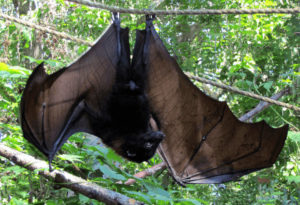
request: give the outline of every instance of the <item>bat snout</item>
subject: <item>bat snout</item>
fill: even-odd
[[[165,136],[163,132],[157,131],[151,131],[144,134],[139,135],[127,140],[123,145],[122,147],[122,151],[121,155],[126,158],[132,161],[140,163],[144,161],[147,161],[154,156],[155,153],[158,146]]]
[[[165,134],[163,132],[159,131],[154,131],[156,132],[152,132],[151,135],[151,139],[156,140],[154,141],[159,141],[159,142],[163,140],[165,138]]]
[[[147,150],[149,150],[153,148],[154,146],[155,148],[153,149],[156,149],[160,142],[165,138],[165,134],[163,132],[159,131],[154,131],[156,132],[150,132],[149,137],[149,139],[145,140],[144,144],[144,148]]]

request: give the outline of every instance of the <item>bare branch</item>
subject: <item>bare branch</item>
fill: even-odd
[[[159,171],[164,170],[166,167],[166,165],[163,161],[162,163],[155,165],[152,167],[137,173],[137,174],[134,175],[135,177],[140,178],[144,178],[148,176],[150,176],[158,172]],[[127,185],[131,185],[135,183],[137,181],[134,179],[129,179],[123,184]]]
[[[135,200],[119,193],[101,187],[95,184],[78,177],[70,174],[64,171],[56,170],[49,172],[48,169],[48,163],[42,160],[38,160],[33,157],[10,148],[0,143],[0,155],[8,159],[18,165],[24,167],[29,170],[33,171],[34,170],[40,170],[39,175],[43,176],[56,182],[61,186],[68,188],[74,191],[82,194],[92,199],[95,199],[99,201],[103,202],[107,204],[121,204],[128,205],[126,204],[135,205],[143,204],[143,203]]]
[[[271,104],[267,102],[261,101],[255,108],[250,111],[239,118],[240,121],[244,121],[245,122],[250,120],[256,115],[271,105]],[[287,88],[283,90],[271,97],[271,99],[276,100],[277,100],[290,91],[290,88]]]

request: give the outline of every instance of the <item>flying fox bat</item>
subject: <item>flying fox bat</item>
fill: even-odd
[[[152,25],[152,19],[148,18],[146,22],[146,30],[137,31],[136,42],[131,65],[129,58],[128,30],[112,25],[92,48],[72,65],[51,75],[47,76],[42,69],[42,65],[35,69],[28,82],[23,94],[21,106],[22,114],[22,126],[25,137],[42,151],[51,161],[54,155],[71,134],[79,131],[88,132],[101,137],[106,144],[110,146],[123,156],[137,162],[142,161],[151,157],[165,134],[165,138],[159,147],[159,153],[176,181],[183,185],[187,183],[220,183],[233,180],[243,175],[272,165],[276,159],[284,143],[288,127],[273,129],[264,122],[249,124],[238,121],[231,112],[225,102],[219,102],[207,96],[189,81],[176,62],[169,54]],[[154,117],[160,131],[154,131],[149,126],[150,114]]]
[[[239,121],[232,113],[225,102],[220,102],[207,96],[194,85],[182,71],[176,61],[170,55],[153,27],[151,18],[147,20],[146,30],[137,32],[137,37],[136,44],[140,46],[142,42],[148,41],[148,48],[146,70],[148,73],[146,92],[148,96],[151,112],[155,118],[159,128],[166,136],[159,146],[159,154],[165,162],[174,179],[182,185],[189,183],[221,183],[234,180],[244,175],[257,170],[271,166],[277,158],[284,144],[288,130],[288,125],[273,130],[265,121],[250,124]]]
[[[51,75],[46,74],[42,64],[35,68],[28,80],[21,101],[21,124],[23,132],[25,138],[39,149],[42,153],[48,157],[50,171],[51,169],[51,162],[55,154],[72,134],[78,132],[86,132],[101,137],[103,142],[114,149],[120,155],[134,162],[141,162],[150,159],[155,153],[157,146],[165,135],[159,131],[152,131],[150,125],[150,111],[147,97],[145,93],[145,63],[143,59],[143,51],[136,52],[140,45],[135,46],[134,54],[136,59],[130,64],[130,55],[128,29],[120,28],[120,20],[115,16],[114,22],[99,39],[94,46],[71,65],[62,69]]]

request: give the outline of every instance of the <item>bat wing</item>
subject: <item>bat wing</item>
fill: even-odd
[[[44,72],[43,64],[39,65],[33,72],[29,78],[25,87],[21,101],[21,123],[24,135],[27,140],[32,143],[49,158],[50,164],[53,157],[70,135],[76,132],[86,132],[94,134],[93,123],[94,118],[90,115],[100,116],[105,103],[109,97],[115,80],[116,68],[119,59],[117,55],[117,33],[115,25],[111,25],[106,31],[90,49],[71,65],[58,71],[54,74],[48,75]],[[125,28],[120,31],[129,33]]]
[[[270,166],[274,163],[284,144],[288,129],[288,125],[277,129],[273,129],[264,122],[250,124],[239,121],[232,113],[225,102],[220,102],[207,96],[194,85],[182,71],[177,63],[169,54],[155,30],[152,26],[149,43],[147,71],[148,71],[148,86],[147,91],[152,111],[158,122],[160,129],[165,133],[166,137],[160,146],[159,152],[162,158],[166,163],[175,180],[181,184],[192,183],[221,183],[232,180],[249,173]],[[138,39],[143,40],[146,35],[146,31],[138,31]]]

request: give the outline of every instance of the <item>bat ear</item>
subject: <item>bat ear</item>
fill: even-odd
[[[46,79],[48,75],[45,71],[44,67],[44,63],[43,62],[37,66],[33,71],[28,80],[26,87],[31,88],[35,86],[38,86],[42,84]]]

